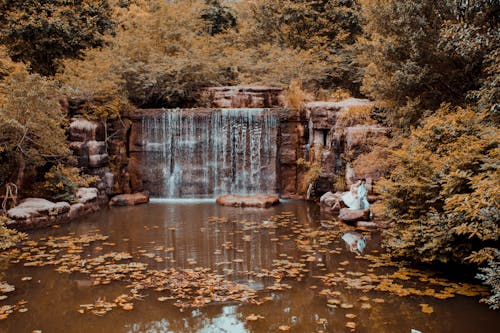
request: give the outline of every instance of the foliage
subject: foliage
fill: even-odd
[[[318,179],[321,173],[321,164],[319,160],[314,161],[310,162],[311,161],[306,161],[302,158],[299,158],[296,163],[299,166],[303,167],[307,170],[301,179],[301,183],[300,190],[302,193],[306,193],[309,185],[315,183]]]
[[[303,110],[304,104],[309,97],[307,93],[302,89],[302,84],[297,81],[292,81],[289,86],[288,90],[286,92],[286,97],[285,106],[297,111]]]
[[[371,114],[373,110],[373,106],[353,106],[348,108],[344,108],[339,114],[335,125],[342,129],[356,125],[373,125],[377,123],[371,118]]]
[[[413,129],[411,137],[404,139],[401,149],[395,151],[395,167],[389,178],[382,183],[380,189],[384,197],[387,215],[394,224],[394,228],[385,230],[385,244],[395,256],[407,257],[424,262],[452,262],[465,263],[470,262],[472,254],[498,241],[499,227],[499,198],[500,180],[498,176],[499,138],[498,128],[485,121],[487,115],[469,109],[453,108],[444,104],[434,115],[425,119],[421,128]],[[476,257],[475,262],[480,264],[488,257]]]
[[[251,27],[245,40],[251,48],[261,44],[271,44],[277,47],[308,51],[313,53],[320,62],[324,62],[328,65],[323,68],[323,76],[316,78],[315,84],[324,87],[332,87],[340,84],[353,85],[356,70],[351,66],[352,54],[347,46],[352,45],[361,31],[357,1],[336,0],[332,1],[320,0],[261,0],[251,4],[250,9],[250,20]]]
[[[480,272],[476,277],[484,282],[483,283],[491,287],[492,290],[490,298],[481,300],[488,304],[489,304],[492,309],[500,309],[500,250],[496,249],[489,249],[493,254],[492,258],[487,261],[487,266],[480,269],[481,274]]]
[[[237,26],[237,22],[236,18],[232,12],[231,8],[227,6],[220,0],[205,0],[205,7],[202,12],[201,18],[207,23],[205,29],[211,36],[222,33],[228,30]]]
[[[112,61],[102,61],[107,58],[112,60],[113,56],[109,49],[94,49],[87,52],[84,61],[76,59],[69,59],[64,61],[64,73],[59,73],[55,76],[62,84],[62,92],[67,98],[71,106],[76,108],[89,119],[95,120],[110,119],[115,119],[119,117],[123,110],[127,108],[128,104],[123,80],[119,73],[119,69],[116,63]]]
[[[111,114],[116,115],[118,106],[125,97],[135,105],[143,107],[188,105],[194,103],[201,87],[232,82],[232,74],[226,63],[221,58],[221,51],[216,39],[209,35],[200,33],[203,29],[203,23],[200,17],[201,2],[166,2],[157,0],[145,3],[139,2],[123,9],[117,18],[121,25],[114,38],[109,40],[109,44],[101,49],[89,51],[82,61],[67,62],[60,78],[71,86],[75,98],[88,92],[86,100],[95,101],[109,111],[101,112],[91,104],[90,110],[97,109],[93,114]],[[98,88],[92,90],[93,85]]]
[[[79,187],[87,187],[99,180],[97,176],[80,175],[80,171],[78,168],[65,166],[61,164],[56,164],[44,176],[45,180],[44,187],[50,194],[52,198],[57,201],[66,201],[73,202],[76,200],[75,196],[76,192]]]
[[[60,161],[68,158],[70,151],[66,143],[65,128],[66,122],[65,113],[60,104],[61,97],[58,86],[52,81],[37,74],[29,74],[24,66],[16,66],[15,70],[0,81],[0,148],[0,157],[2,172],[7,172],[1,177],[2,185],[9,181],[20,183],[25,167],[38,167],[49,161]]]
[[[383,136],[376,139],[378,140],[368,140],[366,145],[370,148],[365,152],[361,153],[352,163],[355,174],[365,177],[370,177],[377,180],[388,175],[392,168],[393,168],[394,162],[391,152],[394,148],[392,143],[392,139]]]
[[[17,231],[12,229],[7,228],[5,225],[6,222],[8,222],[8,218],[6,216],[0,215],[0,250],[4,250],[16,245],[16,243],[22,240],[27,237],[26,234]]]
[[[50,75],[54,74],[61,59],[78,57],[84,49],[103,45],[105,34],[113,31],[114,24],[111,18],[111,8],[106,0],[79,0],[75,1],[61,0],[28,1],[22,0],[1,0],[0,5],[0,42],[8,47],[11,55],[14,60],[30,64],[32,70],[43,75]]]
[[[362,0],[362,9],[366,37],[360,38],[357,46],[360,50],[357,60],[364,70],[362,91],[385,106],[387,110],[389,124],[405,128],[418,121],[426,109],[436,109],[442,101],[449,101],[459,105],[464,101],[468,91],[478,88],[482,77],[484,62],[490,52],[498,48],[499,37],[498,20],[500,8],[496,2],[486,0],[476,1],[471,5],[461,0],[454,1],[440,0],[410,1],[388,0]],[[405,105],[413,106],[402,110]]]

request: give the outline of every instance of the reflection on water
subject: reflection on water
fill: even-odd
[[[497,314],[478,302],[477,298],[458,296],[445,300],[421,296],[400,297],[380,292],[365,292],[339,284],[328,289],[347,308],[329,306],[321,291],[326,288],[318,277],[333,272],[342,272],[347,275],[372,270],[366,261],[351,253],[340,236],[329,245],[329,251],[317,247],[315,233],[319,230],[322,217],[316,206],[301,202],[289,202],[266,210],[262,209],[221,207],[206,201],[172,201],[152,203],[146,206],[115,208],[102,211],[83,220],[69,225],[34,232],[30,238],[67,235],[80,235],[98,231],[109,236],[108,245],[92,244],[84,254],[93,257],[112,251],[132,253],[135,261],[146,262],[153,269],[205,267],[234,281],[248,285],[270,300],[260,305],[230,303],[211,305],[197,309],[188,309],[182,312],[170,302],[160,302],[156,299],[160,294],[153,290],[146,290],[144,300],[134,301],[134,311],[125,311],[118,308],[101,317],[77,312],[80,304],[92,303],[99,298],[112,299],[127,292],[126,283],[114,282],[108,285],[93,286],[90,277],[80,273],[58,274],[53,267],[24,267],[20,262],[3,268],[6,281],[16,286],[16,290],[0,306],[24,299],[28,302],[28,312],[12,314],[9,318],[0,322],[0,332],[31,332],[36,329],[46,332],[270,332],[289,325],[291,332],[350,332],[345,323],[352,322],[356,324],[356,332],[409,332],[413,328],[425,332],[469,332],[492,331],[500,324]],[[274,269],[273,260],[287,260],[297,262],[301,260],[307,265],[304,277],[298,280],[285,278],[282,282],[290,285],[290,289],[273,291],[266,289],[273,283],[272,279],[246,274]],[[378,254],[378,234],[363,234],[368,239],[362,256]],[[292,223],[288,227],[266,228],[275,221],[272,217],[284,213]],[[370,302],[370,308],[363,308],[360,299],[379,299],[384,303]],[[433,307],[434,312],[428,315],[420,310],[422,302]],[[304,238],[299,229],[310,229],[309,238]],[[255,321],[246,320],[252,314],[264,317]],[[321,250],[308,252],[304,257],[303,247]],[[154,253],[154,258],[146,256]]]

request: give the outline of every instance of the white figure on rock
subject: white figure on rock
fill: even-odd
[[[362,183],[358,182],[356,183],[351,185],[350,191],[346,192],[343,193],[341,197],[344,203],[349,209],[354,210],[359,210],[360,208],[360,201],[358,195],[358,187]]]
[[[370,206],[367,198],[366,179],[362,178],[364,179],[361,179],[360,183],[357,189],[357,195],[359,202],[359,209],[361,209],[365,210],[370,208]]]

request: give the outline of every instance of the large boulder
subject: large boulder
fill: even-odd
[[[103,125],[97,122],[88,120],[83,118],[73,118],[71,121],[69,131],[70,137],[70,141],[74,141],[83,142],[94,140],[102,141],[105,138]]]
[[[227,206],[240,207],[253,207],[266,208],[270,207],[279,203],[279,198],[275,196],[258,194],[259,195],[242,196],[244,195],[226,195],[218,197],[216,201],[219,205]]]
[[[345,222],[365,221],[369,219],[369,210],[352,210],[348,208],[342,208],[339,213],[339,219],[340,219]]]
[[[82,188],[84,187],[80,188],[76,191],[76,197],[78,202],[83,204],[88,203],[93,201],[97,201],[98,193],[98,189],[93,187],[89,188]]]
[[[334,193],[330,192],[327,192],[321,196],[320,201],[321,207],[322,209],[333,210],[337,210],[341,209],[342,199],[341,200],[342,192],[338,192]]]
[[[7,211],[8,217],[13,221],[8,223],[10,227],[20,230],[25,230],[50,226],[50,225],[68,222],[70,218],[69,219],[70,204],[66,202],[59,202],[55,203],[41,198],[26,198],[19,205]]]
[[[149,202],[149,194],[144,192],[138,192],[140,193],[128,194],[123,194],[115,196],[110,200],[109,204],[112,206],[129,206],[141,204]]]

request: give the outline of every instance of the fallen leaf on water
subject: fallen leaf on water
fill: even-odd
[[[361,309],[365,310],[370,309],[372,308],[371,304],[367,303],[362,303],[361,305]]]
[[[386,301],[383,299],[379,298],[376,298],[372,299],[373,302],[378,303],[383,303]]]
[[[278,329],[282,331],[286,331],[290,330],[290,326],[284,325],[280,325]]]
[[[349,309],[355,307],[351,304],[346,303],[342,303],[340,306],[342,307],[340,308]]]
[[[132,303],[126,303],[122,305],[122,309],[124,310],[128,310],[127,311],[133,310],[134,307]]]
[[[345,325],[345,327],[350,328],[348,329],[354,330],[356,327],[356,323],[354,322],[347,322]]]
[[[357,317],[355,314],[349,313],[344,316],[349,319],[353,319]]]
[[[251,314],[244,319],[247,321],[255,321],[259,319],[263,319],[264,317],[259,315]]]
[[[423,313],[430,314],[434,312],[433,307],[427,304],[418,304],[421,306],[421,310]]]

